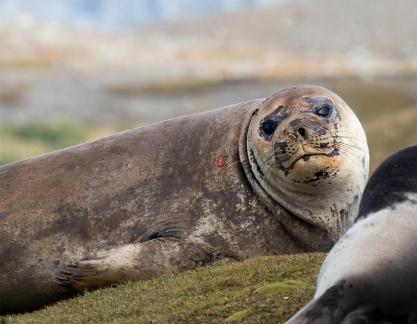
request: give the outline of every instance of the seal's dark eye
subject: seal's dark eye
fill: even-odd
[[[267,120],[262,124],[261,129],[262,127],[262,132],[267,136],[271,136],[274,132],[277,127],[277,123],[275,121],[271,120]]]
[[[315,111],[316,114],[322,117],[330,117],[330,116],[332,112],[332,107],[326,104],[325,104],[316,108]]]

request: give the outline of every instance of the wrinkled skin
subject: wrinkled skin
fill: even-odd
[[[367,175],[368,152],[362,128],[354,115],[341,99],[323,88],[302,86],[284,89],[266,100],[256,100],[204,113],[180,117],[6,166],[0,168],[0,313],[32,310],[77,293],[124,281],[151,278],[167,272],[179,271],[203,265],[264,255],[328,250],[345,229],[345,225],[337,227],[333,224],[346,224],[355,210]],[[340,146],[334,154],[337,138],[316,138],[320,127],[333,134],[335,127],[350,123],[358,129],[352,135],[361,145],[356,155],[343,154]],[[278,125],[268,141],[260,132],[261,125],[277,104],[286,106],[287,120]],[[308,101],[315,97],[326,98],[332,102],[332,109],[344,116],[341,120],[318,117]],[[304,148],[319,154],[294,162],[293,154],[300,156],[301,141]],[[299,134],[298,141],[288,134],[288,130],[303,128],[309,132],[308,140]],[[279,144],[286,140],[298,151],[281,153]],[[322,168],[328,168],[331,179],[313,178]],[[271,149],[276,151],[272,158],[275,162],[263,160]],[[330,147],[314,148],[326,140]],[[352,160],[343,164],[347,156]],[[303,208],[298,207],[304,201]]]

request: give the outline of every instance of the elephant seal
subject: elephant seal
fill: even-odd
[[[417,323],[417,199],[417,146],[413,146],[399,152],[384,161],[374,173],[366,186],[361,202],[358,216],[354,224],[333,248],[325,259],[319,275],[317,289],[313,300],[288,322],[292,324],[309,323]]]
[[[124,281],[151,278],[167,272],[178,271],[226,260],[239,260],[253,256],[311,251],[327,251],[345,230],[355,215],[368,174],[368,150],[364,132],[353,112],[338,96],[323,88],[311,86],[294,86],[280,91],[265,100],[255,100],[212,111],[176,118],[9,165],[0,168],[0,311],[4,313],[30,310],[85,290],[89,290]]]

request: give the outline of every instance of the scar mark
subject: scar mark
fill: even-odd
[[[225,156],[222,154],[217,158],[216,163],[217,167],[221,168],[224,167],[224,166],[226,162]]]

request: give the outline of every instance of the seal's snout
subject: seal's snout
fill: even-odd
[[[335,141],[331,131],[327,129],[328,125],[317,119],[308,119],[298,114],[293,118],[288,120],[287,123],[283,123],[282,128],[276,136],[275,153],[275,160],[282,171],[286,174],[295,166],[296,162],[301,160],[309,164],[314,163],[315,159],[310,159],[311,157],[320,155],[329,157],[335,148]]]

